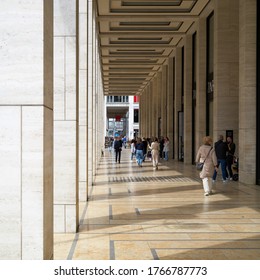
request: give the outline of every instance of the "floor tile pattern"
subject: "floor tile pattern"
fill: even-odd
[[[130,161],[130,150],[125,148],[122,152],[122,159],[120,164],[115,162],[114,152],[106,151],[99,165],[97,176],[88,201],[79,205],[81,214],[79,230],[76,234],[55,234],[55,259],[94,260],[155,260],[194,260],[198,259],[213,260],[245,260],[260,259],[260,186],[251,186],[232,181],[223,184],[219,175],[218,181],[214,185],[214,195],[204,198],[201,181],[194,166],[171,160],[167,161],[161,160],[159,166],[159,170],[154,170],[150,161],[145,161],[142,167],[138,166],[135,161]]]

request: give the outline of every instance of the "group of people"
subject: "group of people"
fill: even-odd
[[[167,137],[161,137],[160,142],[157,137],[153,137],[151,138],[142,138],[132,139],[131,142],[131,159],[132,161],[135,156],[138,166],[142,167],[142,163],[144,162],[146,158],[148,158],[152,161],[153,167],[154,169],[158,170],[158,166],[159,160],[160,158],[164,158],[164,160],[168,160],[169,156],[169,138]]]
[[[200,174],[200,178],[202,179],[204,191],[205,191],[205,196],[212,195],[212,183],[215,183],[218,171],[221,165],[222,177],[223,183],[225,183],[229,180],[233,180],[233,174],[232,167],[236,146],[233,142],[233,138],[229,137],[228,136],[225,143],[223,135],[219,135],[218,141],[214,143],[214,148],[212,147],[213,141],[211,137],[207,136],[203,137],[203,144],[198,150],[196,158],[196,162],[204,162],[203,168]]]
[[[236,147],[231,137],[228,136],[225,143],[223,135],[219,135],[218,141],[214,143],[214,148],[212,138],[206,135],[203,139],[203,145],[200,146],[196,156],[196,162],[203,162],[203,168],[200,173],[200,177],[202,180],[205,196],[208,196],[212,194],[212,184],[215,183],[219,168],[221,166],[223,184],[227,182],[227,180],[232,180],[233,176],[232,166]],[[131,162],[135,158],[139,167],[141,167],[146,158],[150,158],[154,169],[158,170],[159,159],[169,160],[169,147],[170,142],[168,137],[163,137],[159,140],[157,137],[149,138],[140,138],[132,139],[130,144],[131,154]],[[124,146],[124,142],[120,137],[116,137],[113,144],[115,152],[115,161],[120,164],[122,147]]]
[[[143,162],[148,158],[152,161],[153,167],[154,169],[158,170],[158,164],[160,158],[165,160],[169,160],[169,137],[161,137],[160,142],[157,137],[147,138],[142,138],[138,137],[137,139],[132,139],[130,143],[131,155],[131,162],[135,158],[137,163],[139,167],[142,167]],[[115,152],[115,161],[120,164],[121,157],[121,153],[123,145],[123,141],[121,137],[116,137],[113,144]]]

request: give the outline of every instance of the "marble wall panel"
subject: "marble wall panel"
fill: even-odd
[[[55,81],[55,112],[54,135],[54,198],[55,208],[58,212],[54,214],[55,218],[55,231],[62,232],[62,230],[66,231],[66,205],[75,205],[72,207],[77,207],[78,193],[77,189],[78,185],[78,125],[77,121],[78,117],[78,99],[77,84],[78,80],[77,73],[77,48],[76,44],[77,36],[76,24],[77,16],[77,0],[54,0],[54,17],[55,25],[54,29],[55,51],[55,69],[54,73]],[[73,216],[69,218],[74,221],[74,230],[76,227],[77,219],[72,212]],[[62,213],[57,205],[63,205],[64,210]]]
[[[158,78],[157,75],[154,79],[154,93],[153,98],[154,96],[153,103],[154,101],[153,106],[153,110],[154,114],[153,117],[154,129],[154,133],[153,135],[157,137],[158,135],[158,121],[157,117],[158,113],[158,100],[159,96],[158,89]]]
[[[54,119],[57,120],[64,120],[65,118],[65,38],[61,37],[56,37],[54,40],[54,71],[55,75],[54,88]]]
[[[65,205],[63,204],[54,204],[54,232],[57,233],[62,233],[66,232],[65,221]]]
[[[88,189],[87,184],[88,184],[87,180],[85,181],[79,181],[79,201],[83,201],[81,202],[87,201]]]
[[[77,224],[74,220],[78,220],[78,212],[76,205],[72,204],[71,205],[67,204],[59,204],[61,205],[56,204],[54,207],[54,214],[55,212],[54,219],[55,221],[54,225],[54,229],[56,233],[71,233],[76,232],[77,228]]]
[[[86,182],[87,178],[87,156],[86,158],[87,152],[87,127],[85,126],[79,126],[79,151],[80,149],[79,158],[79,167],[80,165],[79,174],[79,181],[83,181]]]
[[[240,49],[240,61],[239,74],[240,84],[243,84],[243,86],[252,86],[256,87],[256,80],[255,76],[256,70],[256,58],[255,53],[256,43],[249,43],[245,46],[241,46]]]
[[[79,0],[79,7],[80,13],[87,13],[87,7],[88,1],[84,0]]]
[[[234,97],[238,97],[238,93],[239,87],[238,83],[239,75],[238,63],[230,63],[224,62],[222,63],[218,63],[215,68],[215,69],[218,74],[218,84],[216,84],[216,88],[218,92],[218,96],[224,97],[228,97],[232,96]]]
[[[87,70],[80,70],[79,73],[79,125],[87,125]]]
[[[22,197],[21,194],[21,166],[22,162],[21,147],[22,142],[21,135],[21,107],[9,107],[0,106],[0,178],[1,176],[0,185],[0,259],[21,259],[21,201]]]
[[[54,183],[55,187],[54,194],[54,200],[55,204],[71,204],[75,203],[76,197],[76,133],[76,129],[77,123],[74,121],[54,121],[54,144],[55,148],[54,153]]]
[[[167,133],[170,140],[170,145],[169,158],[173,158],[173,151],[174,143],[173,139],[174,131],[174,123],[173,119],[174,113],[174,101],[173,97],[174,91],[174,78],[173,63],[173,59],[172,56],[169,60],[168,65],[169,72],[168,73],[168,87],[167,106]]]
[[[213,111],[214,115],[213,122],[213,136],[216,140],[219,134],[225,134],[225,130],[233,130],[234,134],[237,136],[238,131],[239,101],[239,33],[238,10],[238,3],[234,0],[230,0],[226,1],[222,0],[217,2],[214,15],[215,24],[214,25],[214,32],[215,36],[214,40],[214,58],[215,62],[214,67],[214,90]],[[234,142],[238,143],[237,137],[234,141]],[[237,151],[239,146],[237,144]],[[222,10],[226,7],[225,11]]]
[[[79,61],[79,68],[80,70],[85,69],[87,69],[87,29],[86,31],[88,22],[87,15],[86,13],[82,13],[82,10],[79,15],[79,43],[80,41],[79,48],[79,57],[81,58]],[[86,0],[85,2],[87,2]]]
[[[44,100],[43,84],[44,70],[43,59],[44,51],[43,36],[44,38],[43,9],[41,1],[20,1],[16,0],[12,1],[2,0],[0,6],[0,40],[1,44],[0,61],[1,61],[0,68],[1,73],[0,78],[0,86],[1,90],[0,99],[1,104],[10,104],[14,105],[21,104],[43,104]]]
[[[249,128],[247,129],[240,129],[239,134],[239,140],[241,144],[239,148],[239,175],[240,181],[245,183],[248,184],[255,184],[255,174],[256,170],[255,159],[255,147],[256,131]]]
[[[240,56],[239,65],[239,140],[239,177],[240,181],[249,184],[255,184],[255,175],[256,169],[255,165],[256,159],[256,103],[256,38],[256,1],[247,0],[243,1],[239,1],[240,6],[239,23],[239,58]]]
[[[87,62],[88,53],[87,55],[88,41],[87,31],[88,25],[88,20],[87,7],[88,1],[79,1],[79,103],[78,114],[79,126],[78,130],[79,136],[79,168],[78,173],[79,179],[79,201],[86,201],[87,199],[87,151],[87,144],[88,140],[87,135],[87,121],[88,119],[87,114],[87,86],[88,80]]]
[[[217,63],[226,62],[224,63],[229,63],[238,62],[237,58],[239,54],[238,41],[238,30],[232,30],[229,29],[225,30],[218,30],[216,31],[217,35],[217,38],[221,38],[221,41],[220,39],[216,39],[214,44],[216,57],[215,62]]]
[[[240,105],[239,109],[240,113],[240,117],[239,128],[244,130],[245,129],[255,129],[256,112],[257,111],[252,109],[255,108],[256,102],[255,94],[256,90],[255,87],[244,87],[240,89],[240,100],[239,105]],[[249,111],[248,108],[253,108]]]
[[[65,54],[65,93],[66,97],[65,106],[65,116],[66,120],[76,120],[77,116],[77,96],[76,81],[77,83],[76,74],[76,38],[74,37],[66,37],[65,42],[66,53]]]
[[[44,128],[44,124],[43,120],[44,116],[43,107],[25,106],[22,109],[22,141],[23,145],[22,152],[22,160],[23,164],[22,169],[22,228],[23,241],[22,243],[23,251],[23,259],[43,259],[43,228],[44,190],[43,188],[44,184],[43,170],[44,158],[44,143],[43,138]]]
[[[184,161],[186,163],[192,163],[192,147],[190,144],[192,141],[192,97],[191,99],[192,91],[192,37],[191,35],[187,35],[185,39],[184,56],[184,109],[185,107],[184,114],[184,136],[185,134],[184,141],[184,156],[185,154]]]
[[[65,223],[66,228],[66,232],[69,233],[73,233],[77,231],[77,224],[79,223],[75,223],[75,218],[77,222],[78,220],[78,213],[76,205],[68,205],[67,203],[66,208],[65,218],[66,224]]]
[[[54,36],[75,36],[76,32],[76,0],[54,0],[54,13],[55,23],[54,32]]]

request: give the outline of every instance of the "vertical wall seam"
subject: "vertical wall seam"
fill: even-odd
[[[20,243],[20,247],[21,253],[20,251],[21,259],[22,260],[23,258],[23,249],[22,251],[23,246],[22,245],[23,235],[22,224],[23,226],[22,211],[22,186],[23,188],[22,181],[22,166],[23,160],[22,147],[23,143],[22,139],[23,123],[23,108],[24,107],[20,106],[20,124],[21,128],[20,129],[20,162],[20,175],[21,173],[20,182],[20,199],[21,197],[20,204],[20,226],[21,230],[20,235],[21,238]]]
[[[67,95],[66,86],[66,38],[64,35],[63,39],[64,37],[64,120],[66,120],[66,110],[67,106],[66,101],[67,103],[66,93]]]
[[[66,204],[64,204],[64,233],[68,232],[67,231],[66,218]]]

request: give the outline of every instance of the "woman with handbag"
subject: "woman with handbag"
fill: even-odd
[[[208,196],[213,193],[212,192],[212,177],[215,169],[217,171],[218,167],[217,166],[218,163],[215,151],[212,146],[213,141],[211,137],[210,136],[206,136],[204,137],[203,138],[203,145],[200,146],[197,153],[196,159],[196,163],[204,163],[202,169],[200,173],[200,177],[202,180],[204,190],[205,194],[203,195]]]
[[[160,145],[158,141],[158,139],[156,136],[153,141],[149,147],[149,149],[151,149],[152,158],[153,168],[154,169],[158,170],[159,154]]]

